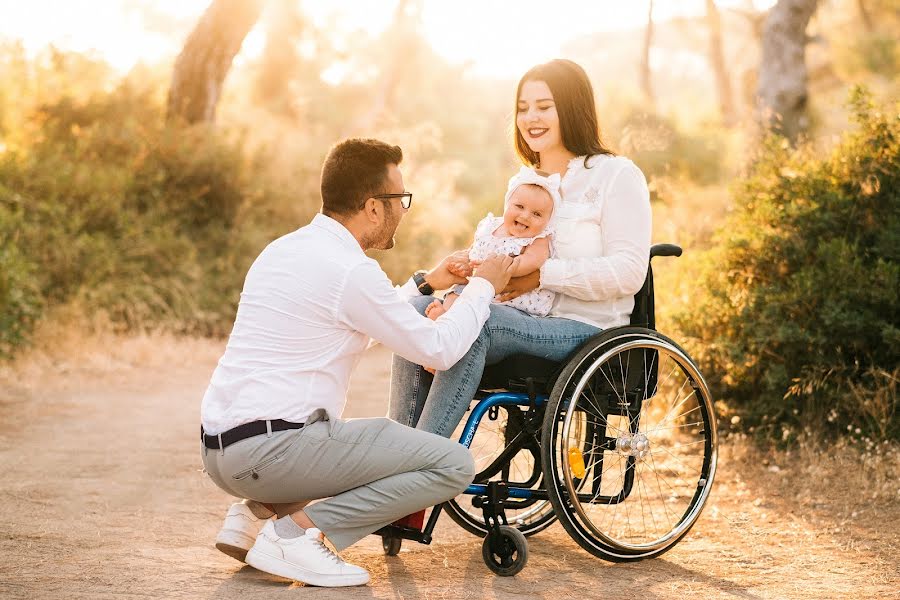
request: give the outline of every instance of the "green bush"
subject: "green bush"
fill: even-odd
[[[717,396],[726,401],[748,428],[787,439],[804,428],[839,431],[897,438],[900,434],[896,393],[900,347],[900,122],[896,106],[878,110],[864,92],[855,91],[851,104],[858,128],[847,134],[828,157],[818,158],[810,146],[796,151],[778,139],[769,140],[749,176],[736,187],[734,213],[719,235],[719,244],[704,257],[702,271],[693,283],[692,304],[676,317],[680,327],[689,337]]]
[[[0,357],[6,358],[12,355],[15,349],[26,341],[40,312],[42,302],[38,291],[33,284],[36,266],[21,253],[16,243],[16,233],[21,227],[21,213],[11,210],[0,204]],[[10,192],[0,185],[0,198],[8,198]]]
[[[0,301],[5,316],[0,324],[0,342],[8,354],[25,340],[42,307],[75,302],[93,312],[105,312],[120,329],[159,327],[205,334],[228,332],[244,273],[262,246],[284,227],[266,203],[282,200],[278,192],[271,190],[252,153],[246,152],[239,137],[206,128],[168,130],[156,95],[133,88],[127,81],[112,90],[80,100],[68,95],[37,107],[20,126],[36,134],[0,155],[0,232],[5,233],[0,240]],[[264,224],[245,218],[245,206],[255,201],[270,220]]]

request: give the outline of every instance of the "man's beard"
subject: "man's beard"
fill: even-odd
[[[394,247],[395,243],[394,236],[400,220],[398,216],[395,220],[392,205],[385,203],[386,210],[385,219],[381,227],[376,231],[371,234],[364,240],[366,249],[383,250],[388,250]]]

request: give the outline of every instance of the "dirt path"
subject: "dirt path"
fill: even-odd
[[[41,370],[7,372],[0,385],[0,598],[184,597],[222,600],[282,597],[435,599],[444,598],[642,598],[900,598],[900,518],[897,498],[847,505],[839,482],[807,482],[809,490],[818,486],[834,491],[811,500],[795,497],[792,479],[804,470],[755,465],[725,448],[711,502],[689,537],[660,559],[622,566],[597,560],[576,546],[558,525],[531,539],[529,566],[514,579],[493,576],[481,562],[480,542],[443,516],[431,547],[407,542],[398,557],[386,558],[374,536],[345,552],[345,557],[372,570],[372,583],[363,588],[329,590],[292,585],[244,566],[217,552],[211,543],[230,500],[200,472],[197,431],[199,401],[221,346],[197,341],[195,346],[169,348],[147,360],[110,359],[105,365],[53,364]],[[347,416],[373,416],[385,413],[389,355],[378,348],[367,355],[354,379]]]

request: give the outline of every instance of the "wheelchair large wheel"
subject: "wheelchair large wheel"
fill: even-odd
[[[714,412],[708,388],[694,363],[678,345],[653,330],[624,326],[599,335],[570,361],[557,380],[546,409],[542,441],[543,467],[550,500],[563,526],[578,544],[594,555],[613,561],[631,561],[657,556],[674,546],[694,525],[710,493],[716,467],[716,430]]]
[[[500,405],[489,411],[481,421],[470,445],[470,450],[475,460],[477,474],[474,483],[502,480],[512,487],[543,489],[543,475],[540,463],[539,439],[542,413],[536,415],[522,407]],[[510,525],[528,537],[545,529],[557,519],[553,508],[547,500],[509,499],[505,501],[505,514]],[[456,523],[469,532],[483,538],[488,532],[481,509],[474,506],[475,495],[462,494],[444,504],[446,512]],[[504,451],[513,445],[521,449],[510,456],[504,456]],[[459,436],[461,429],[454,435]],[[529,427],[536,429],[530,432]]]

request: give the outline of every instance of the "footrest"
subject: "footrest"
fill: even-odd
[[[376,531],[372,534],[388,538],[406,539],[429,545],[432,540],[432,536],[418,529],[393,525],[388,525]]]

